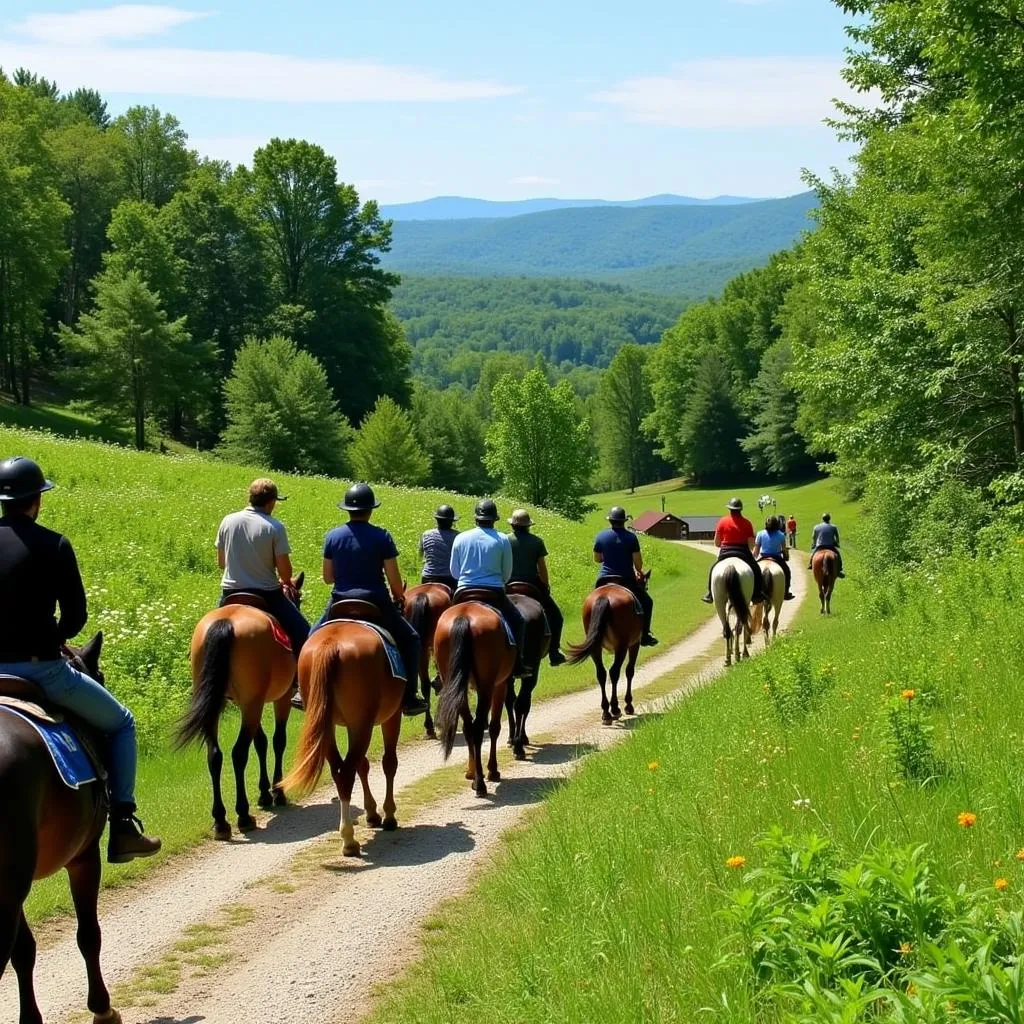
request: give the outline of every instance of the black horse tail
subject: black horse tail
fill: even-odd
[[[180,723],[176,735],[175,746],[179,748],[201,738],[210,743],[216,743],[219,719],[226,703],[230,669],[230,656],[235,637],[233,623],[228,619],[219,619],[209,627],[204,642],[203,658],[198,682],[194,690],[191,706]]]
[[[725,573],[725,586],[730,605],[737,614],[741,625],[746,629],[750,629],[751,610],[746,597],[743,592],[742,580],[738,571],[734,566],[729,566]]]
[[[416,595],[411,605],[408,616],[409,623],[419,635],[424,646],[426,646],[428,641],[425,635],[428,627],[428,619],[430,607],[429,599],[426,593]]]
[[[578,663],[589,657],[601,647],[605,632],[607,621],[611,611],[611,605],[607,596],[601,595],[596,600],[592,609],[590,623],[587,635],[581,644],[570,646],[567,657],[568,664],[573,665]]]
[[[449,637],[450,645],[447,678],[441,690],[435,721],[436,727],[441,740],[444,758],[449,758],[453,748],[461,709],[467,701],[472,672],[473,654],[471,623],[469,617],[461,616],[454,622]]]

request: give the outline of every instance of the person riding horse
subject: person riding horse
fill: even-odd
[[[845,578],[838,528],[832,523],[829,512],[822,515],[822,521],[813,528],[812,535],[812,545],[808,567],[812,569],[814,556],[819,550],[830,550],[835,553],[838,563],[838,578]]]
[[[66,537],[37,524],[43,494],[54,488],[34,461],[16,456],[0,463],[0,501],[4,515],[0,523],[0,673],[27,679],[39,686],[49,701],[73,713],[106,736],[111,805],[107,860],[116,864],[154,855],[161,849],[161,840],[143,835],[143,827],[136,817],[135,786],[137,759],[136,729],[134,715],[101,685],[62,658],[62,647],[85,626],[88,617],[86,594],[73,548]]]
[[[651,632],[653,612],[653,601],[642,581],[643,560],[637,535],[626,529],[627,514],[623,508],[616,506],[611,509],[607,517],[610,527],[599,533],[594,542],[594,561],[602,565],[595,587],[601,587],[612,581],[619,582],[630,590],[638,598],[643,610],[643,633],[640,646],[656,646],[658,641]]]
[[[218,529],[216,543],[219,566],[222,570],[220,607],[235,594],[242,592],[255,594],[262,599],[267,610],[280,624],[289,639],[296,662],[310,631],[310,623],[284,591],[283,586],[294,587],[290,545],[284,524],[272,515],[278,503],[288,498],[279,494],[277,485],[270,479],[258,478],[249,485],[247,507],[224,518]],[[292,701],[293,706],[302,711],[301,700],[296,692]]]
[[[525,583],[536,589],[551,630],[549,662],[552,667],[563,664],[566,659],[561,649],[561,638],[564,625],[564,618],[551,593],[546,558],[548,553],[543,538],[531,533],[532,519],[525,509],[516,509],[509,520],[513,530],[509,537],[513,558],[512,572],[509,582]]]
[[[728,514],[721,518],[716,527],[714,542],[719,551],[717,562],[732,557],[740,558],[750,566],[754,574],[754,591],[751,600],[752,605],[764,601],[763,581],[761,570],[753,555],[755,533],[752,523],[742,515],[743,503],[738,497],[733,497],[727,504]],[[714,603],[711,591],[711,577],[714,567],[714,563],[709,571],[707,592],[701,599],[706,603]]]
[[[449,587],[453,593],[456,588],[456,581],[450,572],[451,550],[458,532],[452,525],[459,520],[453,507],[447,504],[441,504],[435,512],[436,528],[423,532],[419,544],[419,553],[423,561],[421,584],[438,583]]]
[[[512,546],[508,538],[493,527],[498,518],[498,510],[493,500],[485,499],[478,502],[474,510],[475,528],[459,534],[453,545],[450,563],[450,573],[457,580],[456,604],[461,592],[469,588],[490,592],[493,605],[504,617],[512,631],[516,645],[516,675],[521,674],[523,667],[520,656],[525,644],[525,622],[520,612],[506,594],[505,585],[511,578],[513,566]]]
[[[792,579],[787,542],[780,517],[770,515],[765,522],[765,528],[757,534],[755,539],[754,558],[758,561],[770,560],[781,566],[785,579],[785,600],[792,600],[796,597],[791,591],[791,585]]]
[[[418,673],[421,641],[419,635],[401,613],[404,597],[404,587],[397,561],[399,553],[391,533],[370,523],[373,511],[380,506],[371,487],[361,481],[348,489],[339,508],[349,513],[349,521],[329,532],[325,539],[323,553],[323,581],[332,586],[332,594],[316,629],[329,620],[332,605],[336,600],[349,599],[364,600],[374,605],[380,613],[380,625],[392,635],[400,653],[406,676],[403,713],[408,716],[426,714],[427,704],[417,693]]]

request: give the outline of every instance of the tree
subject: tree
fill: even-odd
[[[693,380],[693,388],[687,399],[678,430],[678,444],[684,457],[680,467],[693,481],[701,483],[725,482],[743,472],[746,466],[739,440],[744,433],[742,420],[733,398],[728,366],[719,352],[710,349],[698,364]]]
[[[220,451],[227,459],[287,471],[340,474],[346,467],[346,450],[353,434],[336,405],[323,369],[313,356],[299,350],[291,340],[274,335],[265,341],[248,338],[237,352],[231,374],[224,386],[227,423],[222,435]]]
[[[594,461],[589,424],[577,409],[577,399],[570,385],[564,381],[551,388],[542,370],[534,368],[519,381],[509,373],[497,381],[492,392],[493,421],[487,432],[485,461],[489,471],[502,480],[504,490],[531,503],[556,510],[571,517],[580,517],[588,507],[584,499]]]
[[[351,460],[354,473],[363,480],[411,486],[424,483],[430,471],[430,460],[417,439],[410,415],[388,396],[382,396],[360,425],[357,437],[351,448]]]
[[[126,193],[137,200],[160,207],[169,201],[196,164],[195,155],[187,149],[187,135],[176,118],[169,114],[162,114],[156,107],[133,106],[116,119],[111,129],[120,145],[120,153]]]
[[[469,392],[457,385],[441,391],[419,385],[413,394],[412,413],[417,436],[431,463],[429,482],[433,487],[472,494],[487,491],[490,481],[484,462],[484,432],[481,420],[472,413],[472,398]]]
[[[606,474],[613,489],[625,484],[632,491],[640,484],[648,481],[656,463],[651,443],[642,432],[643,423],[653,410],[654,403],[646,368],[648,352],[637,345],[629,344],[621,348],[600,380],[597,395],[599,445]]]
[[[80,87],[72,93],[66,94],[63,98],[63,102],[94,126],[104,130],[110,126],[111,121],[107,108],[107,103],[96,90]]]
[[[182,320],[169,322],[157,295],[149,289],[138,271],[129,271],[123,275],[108,270],[98,278],[96,310],[80,318],[77,330],[62,328],[62,339],[75,365],[71,378],[93,407],[106,415],[130,418],[134,424],[136,448],[145,448],[147,419],[174,401],[182,382],[195,378],[197,368],[187,356],[189,337]]]

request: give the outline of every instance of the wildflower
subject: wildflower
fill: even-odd
[[[659,763],[657,760],[650,762],[647,769],[651,772],[657,771],[659,768]]]
[[[745,856],[730,856],[725,862],[726,867],[732,870],[738,870],[744,867],[747,863]]]
[[[913,945],[908,942],[902,942],[899,948],[899,952],[901,956],[907,956],[911,954],[913,950]]]
[[[1009,882],[1006,878],[1000,877],[994,880],[994,888],[998,891],[1003,892],[1009,888]]]
[[[901,693],[901,698],[908,702],[914,699],[917,695],[915,689],[904,689]]]
[[[811,801],[807,798],[799,798],[792,802],[793,809],[798,810],[811,810]]]
[[[917,990],[916,986],[911,982],[906,989],[906,993],[909,997],[913,998],[917,994]]]
[[[957,820],[960,827],[965,828],[971,828],[976,824],[977,816],[974,812],[964,811],[958,814]]]
[[[1023,849],[1018,850],[1015,856],[1016,860],[1020,862],[1024,862],[1024,847]]]

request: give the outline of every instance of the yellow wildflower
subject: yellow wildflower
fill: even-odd
[[[901,693],[901,697],[908,702],[914,699],[917,695],[915,689],[904,689]]]
[[[977,816],[975,813],[968,811],[963,811],[958,816],[957,821],[961,828],[971,828],[976,824]]]
[[[653,772],[659,770],[659,762],[656,760],[649,763],[648,767],[649,771]]]
[[[747,863],[745,856],[730,856],[725,862],[725,865],[732,870],[738,870],[744,867]]]
[[[994,886],[997,891],[1003,892],[1009,888],[1009,882],[1006,878],[1000,877],[994,880]]]

